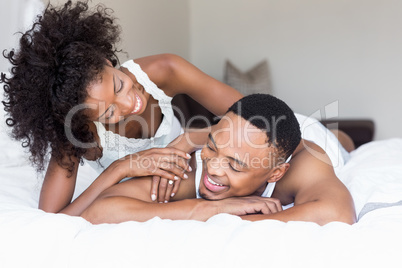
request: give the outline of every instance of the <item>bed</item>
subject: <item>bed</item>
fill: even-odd
[[[293,222],[285,223],[273,220],[250,222],[228,214],[220,214],[210,218],[207,222],[163,220],[157,217],[143,223],[131,221],[119,224],[109,224],[93,225],[82,218],[58,214],[50,214],[37,209],[42,176],[36,174],[34,168],[30,166],[27,155],[19,143],[10,139],[7,134],[8,130],[2,119],[0,126],[0,267],[267,267],[402,267],[402,261],[399,255],[402,250],[402,160],[402,139],[398,138],[366,143],[353,152],[350,160],[340,173],[340,178],[350,190],[354,199],[359,220],[354,226],[336,222],[321,226],[307,222]],[[85,165],[80,169],[75,196],[79,195],[90,183],[95,173],[90,167]],[[4,112],[1,108],[0,118],[4,119]]]

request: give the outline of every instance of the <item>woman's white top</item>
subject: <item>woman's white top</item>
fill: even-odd
[[[158,101],[163,117],[162,121],[156,132],[154,137],[142,139],[128,138],[107,130],[102,123],[94,121],[103,151],[103,156],[97,161],[87,161],[94,169],[100,173],[116,160],[131,154],[152,148],[160,148],[165,147],[173,140],[180,135],[183,131],[179,121],[174,115],[171,103],[172,97],[168,96],[151,81],[146,73],[142,70],[140,66],[131,59],[120,66],[126,68],[135,76],[137,81],[142,85],[145,91],[151,95],[154,99]],[[97,163],[99,161],[102,166]]]

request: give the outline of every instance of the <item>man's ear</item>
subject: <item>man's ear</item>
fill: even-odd
[[[276,182],[280,180],[284,175],[287,171],[289,169],[290,165],[289,163],[283,163],[273,168],[270,173],[269,177],[267,181],[273,183],[271,182]]]

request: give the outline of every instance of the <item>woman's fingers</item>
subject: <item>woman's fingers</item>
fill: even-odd
[[[191,156],[187,153],[181,150],[171,147],[165,147],[167,148],[157,149],[151,149],[154,150],[158,150],[159,152],[163,152],[163,153],[172,155],[176,155],[188,160],[191,159]]]
[[[165,178],[161,178],[159,185],[158,194],[158,202],[161,203],[166,201],[165,197],[168,186],[170,181],[173,182],[173,180],[169,180]]]
[[[165,148],[154,148],[149,151],[156,154],[160,154],[160,156],[164,162],[169,162],[174,163],[180,167],[184,170],[191,171],[191,167],[189,170],[189,166],[188,161],[192,157],[187,153],[178,149],[172,147],[169,147]]]
[[[175,165],[180,168],[183,172],[186,171],[191,171],[191,167],[189,166],[188,159],[185,159],[176,155],[169,155],[160,154],[153,156],[154,162],[153,164],[156,166],[160,166],[160,167],[167,163],[171,163]]]
[[[183,179],[187,179],[188,177],[188,176],[185,171],[176,165],[172,163],[163,163],[158,167],[164,170],[168,171]]]
[[[155,172],[156,173],[158,169],[164,170],[169,172],[181,178],[186,179],[188,178],[186,172],[191,170],[191,168],[185,159],[172,156],[163,155],[157,154],[159,155],[145,156],[147,157],[142,156],[141,159],[137,159],[133,161],[131,167],[132,169],[141,170],[147,171],[148,174],[141,174],[146,175],[151,174]]]
[[[172,192],[176,185],[177,184],[181,181],[180,180],[176,181],[168,180],[168,182],[165,194],[164,201],[166,203],[170,201],[171,196]]]
[[[171,172],[161,169],[158,168],[158,169],[152,171],[151,173],[154,175],[156,175],[163,178],[173,180],[175,181],[180,179],[180,177]],[[181,173],[181,176],[183,176],[183,173]]]
[[[176,194],[179,188],[181,181],[182,180],[177,180],[179,181],[175,181],[172,191],[170,194],[170,197],[173,198]]]
[[[179,188],[181,181],[181,180],[174,181],[170,180],[168,180],[168,182],[166,190],[164,202],[166,203],[170,201],[170,199],[174,197],[174,196],[177,192]]]
[[[154,176],[152,177],[151,192],[151,199],[152,201],[156,201],[158,194],[158,190],[160,179],[160,177],[158,176]]]
[[[177,193],[180,183],[181,180],[175,180],[177,181],[166,179],[164,179],[158,176],[153,176],[152,178],[151,193],[151,200],[154,201],[158,200],[158,202],[169,202],[172,197]]]

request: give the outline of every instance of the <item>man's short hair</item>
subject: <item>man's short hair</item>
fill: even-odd
[[[285,160],[291,155],[301,141],[301,136],[300,127],[294,113],[288,105],[280,99],[268,94],[252,94],[242,98],[231,106],[226,113],[232,112],[240,116],[251,123],[251,124],[265,132],[267,136],[267,141],[269,145],[275,147],[278,151],[279,157]]]

